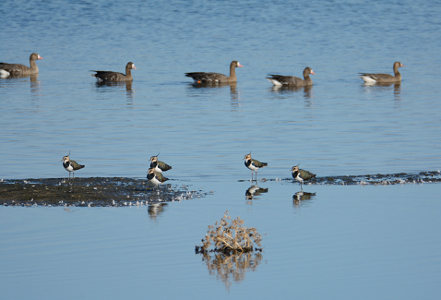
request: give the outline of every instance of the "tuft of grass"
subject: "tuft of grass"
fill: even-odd
[[[261,244],[262,236],[257,232],[256,228],[252,227],[248,228],[244,226],[244,221],[238,217],[233,219],[228,215],[228,211],[226,211],[223,217],[213,225],[209,225],[207,235],[201,240],[203,245],[195,246],[195,252],[198,253],[205,254],[209,252],[219,252],[227,255],[245,253],[255,251],[262,252]]]

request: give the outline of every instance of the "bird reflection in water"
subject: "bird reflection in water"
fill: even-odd
[[[262,194],[262,193],[266,193],[268,192],[268,188],[260,188],[260,187],[256,185],[252,185],[246,190],[245,195],[247,200],[253,200],[255,196],[256,197]]]
[[[369,84],[363,83],[362,86],[365,92],[369,92],[374,91],[371,89],[374,89],[380,91],[385,91],[393,89],[394,100],[396,101],[400,101],[401,100],[400,96],[401,92],[401,84],[399,83],[383,83]]]
[[[149,216],[151,219],[156,220],[157,216],[164,212],[164,210],[167,205],[167,203],[161,202],[157,203],[153,203],[149,204],[147,209]]]
[[[301,205],[303,201],[308,200],[312,200],[316,195],[316,193],[305,192],[303,191],[298,191],[300,192],[295,193],[292,198],[293,198],[293,203],[295,207],[299,207]]]
[[[132,99],[133,97],[134,91],[132,88],[132,81],[118,82],[117,82],[97,81],[95,84],[97,88],[106,87],[120,87],[124,88],[125,86],[126,94],[126,95],[128,99]]]
[[[293,93],[303,91],[303,95],[305,99],[307,99],[311,98],[311,96],[312,86],[297,87],[293,86],[273,86],[272,88],[271,86],[271,91],[275,93],[284,94]]]
[[[214,275],[224,283],[228,291],[233,282],[239,282],[244,280],[246,272],[251,271],[255,271],[261,262],[263,255],[259,252],[254,252],[250,252],[233,254],[229,255],[222,253],[217,253],[212,256],[208,253],[204,253],[202,259],[206,264],[210,275]]]
[[[230,89],[231,104],[232,106],[237,108],[239,105],[239,94],[237,88],[237,84],[236,82],[228,83],[198,83],[194,82],[194,83],[189,84],[190,87],[198,89],[201,88],[223,88],[228,86]]]

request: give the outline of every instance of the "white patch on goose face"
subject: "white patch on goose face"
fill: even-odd
[[[371,77],[367,75],[363,76],[360,77],[365,81],[366,84],[375,84],[376,82],[376,80]]]
[[[6,78],[10,76],[10,73],[5,70],[1,69],[0,70],[0,78]]]

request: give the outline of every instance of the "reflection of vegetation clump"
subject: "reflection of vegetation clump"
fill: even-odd
[[[227,255],[223,253],[219,253],[213,254],[213,258],[209,253],[203,253],[203,257],[202,260],[206,263],[208,270],[211,275],[216,275],[218,279],[222,281],[228,289],[231,285],[233,281],[238,282],[244,280],[247,271],[255,271],[260,263],[262,259],[262,254],[258,252],[256,253],[249,252],[247,253],[240,253],[232,255]]]
[[[238,217],[232,220],[230,216],[228,216],[228,212],[226,212],[220,221],[216,221],[215,225],[211,225],[208,227],[208,231],[204,239],[202,239],[202,245],[195,248],[196,253],[219,252],[229,255],[232,254],[245,253],[255,251],[262,251],[262,249],[255,246],[261,247],[261,240],[262,238],[255,228],[248,228],[244,226],[243,227],[244,221]],[[209,249],[213,243],[214,248]]]

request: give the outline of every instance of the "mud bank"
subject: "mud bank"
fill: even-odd
[[[64,178],[32,179],[2,180],[0,183],[0,205],[27,206],[37,205],[46,206],[120,206],[145,205],[162,202],[167,202],[184,200],[194,198],[201,197],[206,194],[201,191],[189,190],[187,186],[175,187],[170,184],[161,186],[157,189],[153,189],[148,185],[147,180],[118,177],[105,178],[101,177],[93,177],[89,178],[77,178],[69,180]]]
[[[424,171],[416,174],[404,173],[379,174],[357,175],[324,176],[322,177],[318,176],[307,181],[305,184],[339,185],[382,185],[405,184],[437,183],[441,182],[441,171]],[[272,179],[264,178],[258,180],[260,181],[292,181],[298,183],[291,177],[289,178],[280,178]],[[239,180],[242,181],[249,181],[247,180]]]

